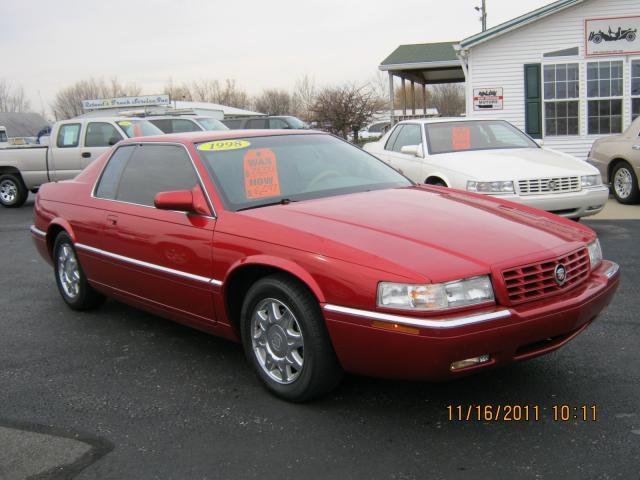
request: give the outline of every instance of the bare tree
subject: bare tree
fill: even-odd
[[[416,109],[423,109],[424,103],[422,85],[416,85],[413,92],[415,95],[415,101],[412,97],[412,91],[409,84],[406,83],[404,95],[403,93],[401,85],[396,86],[394,90],[394,108],[401,109],[404,107],[410,111],[415,103]],[[430,87],[426,89],[427,108],[428,107],[432,106],[433,101],[430,89]]]
[[[314,119],[330,131],[346,138],[349,131],[354,133],[354,141],[358,141],[358,132],[371,118],[375,114],[381,112],[387,104],[369,86],[359,87],[353,84],[345,84],[340,86],[325,88],[319,92],[312,108]]]
[[[464,84],[458,83],[450,83],[446,84],[440,84],[432,86],[431,97],[431,102],[438,110],[441,116],[461,116],[465,111],[465,93]]]
[[[271,115],[283,115],[292,113],[292,96],[286,90],[280,89],[267,89],[254,99],[254,107],[257,111]]]
[[[82,101],[88,99],[107,98],[125,96],[134,96],[140,94],[140,88],[134,84],[125,85],[120,83],[116,77],[112,77],[108,82],[101,78],[97,79],[92,78],[79,81],[72,85],[57,92],[52,107],[55,116],[57,120],[72,118],[83,113]]]
[[[30,111],[30,103],[26,98],[24,90],[21,86],[13,88],[7,83],[5,79],[0,79],[0,112],[25,112]]]
[[[308,75],[305,75],[296,81],[292,97],[293,111],[296,116],[306,121],[311,121],[313,116],[312,109],[316,101],[317,91],[315,80]]]

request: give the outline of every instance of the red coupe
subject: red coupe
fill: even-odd
[[[618,264],[603,259],[597,237],[588,227],[539,211],[490,197],[440,187],[417,185],[369,154],[329,134],[310,131],[261,131],[204,132],[124,140],[72,180],[46,184],[38,192],[32,236],[41,255],[53,265],[60,295],[71,308],[79,310],[97,307],[109,296],[157,314],[242,343],[261,381],[275,394],[295,402],[309,399],[335,388],[343,372],[407,379],[446,379],[555,351],[585,329],[611,300],[619,282]]]

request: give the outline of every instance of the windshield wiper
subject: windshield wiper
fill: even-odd
[[[236,211],[240,211],[258,208],[277,205],[286,205],[290,203],[297,202],[298,200],[287,198],[283,198],[279,200],[278,201],[260,204],[245,207],[237,209]]]

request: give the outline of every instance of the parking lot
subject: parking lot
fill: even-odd
[[[1,276],[0,281],[0,445],[10,446],[0,450],[0,478],[10,479],[49,472],[41,478],[67,478],[79,472],[76,478],[178,478],[375,478],[398,479],[427,478],[639,478],[638,466],[640,451],[640,325],[636,314],[640,292],[640,220],[586,220],[598,233],[606,257],[621,264],[623,281],[611,307],[589,329],[559,351],[535,360],[445,384],[408,383],[349,376],[333,394],[312,404],[289,404],[272,397],[258,383],[245,360],[240,346],[153,316],[111,300],[102,309],[89,313],[72,312],[59,298],[50,268],[38,257],[27,232],[32,219],[31,201],[22,209],[0,211]],[[449,421],[448,405],[538,405],[540,419],[516,422]],[[597,406],[597,421],[554,421],[553,406]],[[27,448],[11,450],[17,443]]]

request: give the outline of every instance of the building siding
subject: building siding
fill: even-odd
[[[590,18],[640,15],[640,0],[589,0],[470,48],[468,58],[467,115],[482,118],[505,119],[524,131],[525,125],[524,77],[524,64],[531,63],[551,64],[556,63],[579,63],[580,112],[578,136],[544,136],[545,145],[585,159],[594,140],[601,136],[587,134],[586,67],[587,60],[623,60],[623,129],[629,125],[631,118],[630,80],[630,61],[640,59],[640,55],[617,55],[585,59],[584,32],[584,20]],[[473,88],[503,87],[505,109],[501,110],[477,112],[473,110]],[[543,58],[543,53],[579,46],[579,56]]]

